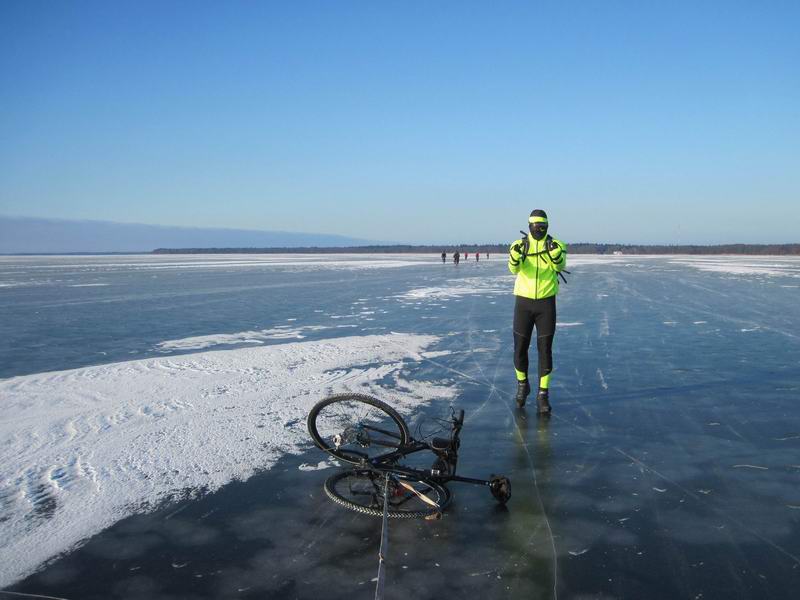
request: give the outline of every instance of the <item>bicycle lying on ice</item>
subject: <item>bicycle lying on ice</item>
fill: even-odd
[[[400,414],[386,403],[365,394],[345,393],[324,398],[314,406],[308,416],[308,430],[317,447],[353,467],[334,474],[325,481],[324,488],[327,495],[336,503],[364,514],[386,518],[439,518],[451,499],[451,494],[446,485],[452,481],[487,486],[498,503],[504,504],[510,499],[510,481],[506,477],[493,475],[487,480],[463,477],[456,474],[461,431],[464,423],[464,410],[451,410],[451,416],[441,422],[449,431],[448,437],[433,437],[424,441],[414,439]],[[401,463],[407,456],[430,450],[435,457],[430,468],[421,470]]]

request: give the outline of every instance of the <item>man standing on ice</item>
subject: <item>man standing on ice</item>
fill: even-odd
[[[534,327],[537,335],[538,371],[537,414],[549,415],[551,411],[549,400],[549,385],[552,368],[552,346],[556,323],[556,298],[559,288],[558,278],[566,266],[566,244],[548,235],[548,219],[544,210],[537,209],[531,212],[529,219],[529,233],[510,246],[508,268],[516,277],[514,292],[516,296],[513,323],[514,347],[514,362],[517,379],[516,401],[519,407],[523,407],[531,389],[528,379],[528,352]]]

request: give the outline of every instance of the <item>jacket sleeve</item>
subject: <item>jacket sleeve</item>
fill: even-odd
[[[509,251],[508,270],[513,274],[519,273],[521,266],[521,255],[517,248],[518,241],[516,241],[510,245]]]
[[[560,272],[566,268],[567,262],[567,247],[565,243],[560,240],[553,238],[553,240],[559,247],[549,252],[553,265],[553,267],[556,272]]]

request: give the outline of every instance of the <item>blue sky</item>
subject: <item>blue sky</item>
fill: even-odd
[[[800,242],[800,2],[523,2],[46,2],[5,0],[0,8],[0,214],[178,225],[323,232],[363,238],[418,242],[511,241],[534,207],[548,210],[555,234],[565,240],[673,243]]]

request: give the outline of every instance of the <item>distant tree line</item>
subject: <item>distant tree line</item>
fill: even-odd
[[[585,254],[609,254],[620,253],[630,255],[665,254],[718,255],[724,254],[745,255],[800,255],[800,244],[735,244],[713,245],[641,245],[577,243],[579,244],[570,244],[568,248],[570,253]]]
[[[454,251],[474,253],[505,254],[508,250],[508,244],[451,244],[447,245],[379,245],[340,247],[287,247],[265,248],[160,248],[153,251],[154,254],[315,254],[319,253],[332,254],[347,254],[352,253],[369,254],[426,253],[439,254],[444,251],[451,255]],[[800,255],[800,244],[737,244],[715,245],[642,245],[575,243],[568,246],[570,254],[586,254],[611,255],[618,253],[629,255],[668,254],[717,255],[724,254],[755,255]]]

